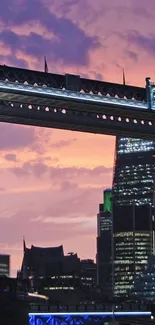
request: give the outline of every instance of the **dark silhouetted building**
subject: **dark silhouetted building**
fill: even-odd
[[[107,188],[104,192],[104,204],[100,204],[99,207],[99,212],[97,215],[97,282],[98,286],[102,293],[105,298],[107,299],[112,297],[112,204],[111,200],[112,196],[112,190]]]
[[[18,295],[18,282],[17,278],[12,278],[5,276],[1,276],[0,279],[0,324],[7,325],[16,325],[20,324],[24,325],[28,325],[28,320],[29,306],[27,301],[26,301]]]
[[[82,286],[88,287],[91,288],[96,288],[97,279],[96,278],[96,272],[97,270],[96,265],[92,259],[85,259],[80,261],[80,266],[81,282]]]
[[[46,295],[55,303],[79,303],[81,299],[89,298],[90,289],[96,288],[96,264],[91,260],[84,260],[80,261],[80,259],[77,254],[71,253],[64,255],[63,246],[55,247],[44,248],[31,246],[31,249],[27,248],[24,240],[24,254],[21,271],[20,277],[24,279],[29,279],[31,286],[31,291]]]
[[[23,278],[25,278],[31,276],[38,277],[36,278],[43,277],[48,277],[56,274],[58,275],[77,272],[78,269],[80,269],[80,260],[76,254],[67,255],[67,256],[64,255],[63,246],[46,248],[36,247],[32,245],[30,249],[29,248],[25,248],[24,256],[22,266],[22,270]]]
[[[119,297],[123,296],[127,297],[131,288],[133,287],[136,276],[140,275],[147,265],[148,256],[153,253],[154,241],[154,178],[155,156],[155,141],[129,138],[122,138],[116,137],[116,144],[115,165],[113,183],[113,232],[114,254],[114,296]]]
[[[9,277],[10,275],[10,255],[0,254],[0,276],[5,276]]]

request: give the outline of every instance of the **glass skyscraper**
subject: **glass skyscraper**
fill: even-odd
[[[121,138],[117,137],[116,140],[115,166],[113,182],[113,188],[114,202],[120,205],[127,205],[133,203],[137,205],[143,205],[148,203],[153,205],[154,193],[154,182],[155,160],[155,141],[151,140],[136,139],[130,138]]]
[[[105,299],[108,299],[112,297],[112,242],[112,199],[111,201],[112,195],[112,189],[106,189],[104,192],[104,204],[100,204],[99,207],[99,212],[97,215],[97,270],[97,283]]]
[[[155,256],[153,255],[149,257],[148,261],[148,265],[145,271],[137,278],[135,282],[134,287],[131,293],[131,298],[134,299],[141,301],[155,301]]]
[[[114,254],[114,295],[118,297],[125,296],[127,297],[131,288],[133,288],[135,277],[143,271],[147,264],[148,256],[152,254],[154,242],[154,181],[155,159],[155,141],[139,139],[116,137],[116,143],[115,164],[113,182],[113,232]]]

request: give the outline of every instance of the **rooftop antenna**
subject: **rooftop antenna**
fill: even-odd
[[[47,73],[48,73],[48,67],[47,63],[46,56],[44,58],[44,72]]]
[[[126,85],[125,75],[124,68],[123,71],[123,85]]]
[[[25,237],[23,237],[23,252],[25,253],[26,250],[26,246]]]

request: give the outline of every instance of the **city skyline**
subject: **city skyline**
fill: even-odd
[[[28,244],[32,243],[37,246],[57,246],[63,244],[66,253],[72,248],[82,258],[95,258],[96,250],[96,215],[104,188],[111,187],[114,157],[114,137],[103,136],[48,129],[11,125],[0,123],[0,147],[1,151],[0,160],[1,181],[0,186],[0,252],[11,254],[11,266],[14,276],[16,270],[21,266],[22,252],[22,239],[24,235]],[[6,0],[1,9],[0,32],[1,37],[0,60],[1,64],[23,67],[39,70],[44,70],[44,56],[46,54],[49,72],[66,73],[75,73],[92,78],[122,83],[123,79],[122,70],[124,68],[127,84],[145,86],[145,77],[149,76],[153,78],[155,74],[154,61],[154,35],[149,32],[153,30],[155,2],[151,1],[147,11],[145,1],[135,4],[132,0],[125,4],[122,0],[116,0],[115,3],[97,0],[98,6],[92,1],[87,1],[84,9],[81,2],[58,0],[49,5],[47,0],[35,2],[30,4],[23,0]],[[145,23],[146,17],[149,18],[149,24]],[[119,41],[120,46],[116,46]]]

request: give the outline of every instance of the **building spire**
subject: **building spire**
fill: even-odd
[[[123,85],[126,85],[125,75],[124,68],[123,71]]]
[[[23,253],[25,253],[26,249],[25,237],[23,237]]]
[[[48,67],[47,63],[46,56],[44,58],[44,72],[47,73],[48,73]]]

